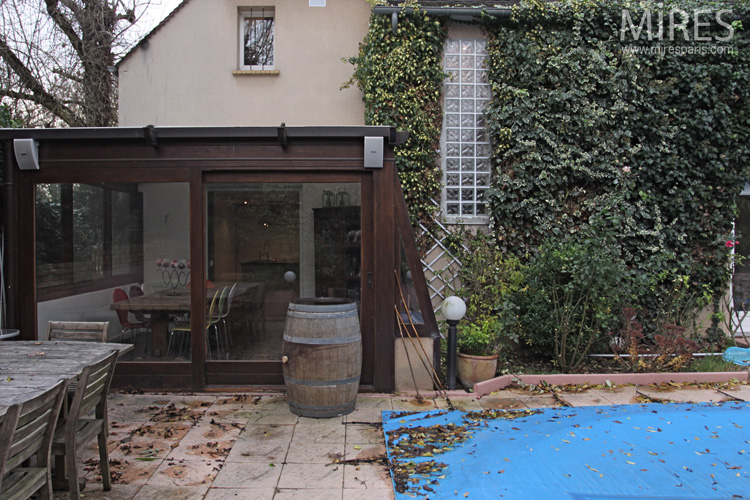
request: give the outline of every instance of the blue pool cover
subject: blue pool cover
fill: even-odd
[[[483,412],[435,411],[417,413],[383,412],[383,426],[397,500],[411,498],[438,499],[629,500],[660,499],[750,499],[750,402],[726,402],[701,404],[660,404],[551,408],[535,410],[488,410]]]

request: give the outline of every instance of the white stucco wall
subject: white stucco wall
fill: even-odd
[[[339,87],[351,77],[353,66],[341,60],[355,55],[367,31],[371,5],[365,0],[327,0],[327,7],[309,7],[306,0],[190,0],[165,24],[152,35],[147,44],[135,50],[119,66],[119,126],[144,126],[148,124],[163,126],[276,126],[283,122],[290,126],[309,125],[362,125],[364,110],[360,92],[356,87],[343,90]],[[275,7],[276,33],[275,65],[279,75],[232,75],[238,68],[239,8],[256,7]]]

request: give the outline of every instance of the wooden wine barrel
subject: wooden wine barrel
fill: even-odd
[[[282,349],[283,372],[289,405],[292,412],[300,416],[318,418],[333,417],[354,411],[360,378],[362,358],[361,335],[356,304],[353,300],[330,298],[293,299],[289,304],[283,338]]]

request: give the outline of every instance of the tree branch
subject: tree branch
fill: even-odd
[[[79,58],[84,59],[85,53],[83,43],[68,19],[61,12],[58,7],[59,0],[45,0],[46,9],[53,21],[61,30],[70,41]]]
[[[16,55],[7,44],[5,37],[0,35],[0,57],[6,62],[8,66],[19,78],[22,86],[30,91],[30,94],[12,91],[8,89],[1,90],[10,97],[10,93],[16,93],[24,99],[34,102],[47,109],[66,123],[71,126],[82,126],[81,122],[73,111],[68,108],[58,99],[53,95],[47,92],[41,83],[37,80],[26,66]]]

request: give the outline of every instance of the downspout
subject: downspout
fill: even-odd
[[[502,18],[509,18],[512,12],[512,7],[484,7],[480,8],[464,7],[427,7],[425,6],[420,9],[429,16],[440,17],[465,18],[469,20],[479,17],[484,14],[495,17]],[[387,6],[379,5],[373,7],[373,13],[380,15],[391,15],[392,32],[396,33],[398,22],[398,14],[403,12],[407,15],[411,15],[415,12],[413,7],[409,7]]]

